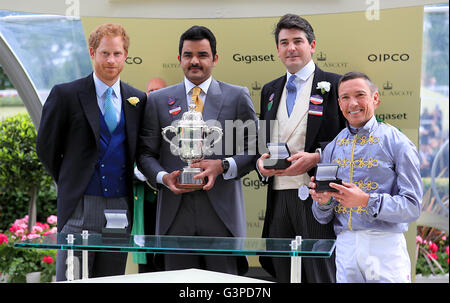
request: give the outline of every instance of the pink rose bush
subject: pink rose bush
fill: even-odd
[[[449,245],[448,237],[446,233],[431,227],[418,226],[418,233],[416,237],[416,273],[426,276],[432,274],[434,275],[439,274],[444,274],[449,272]]]
[[[0,232],[0,274],[8,274],[8,282],[25,282],[25,275],[30,272],[41,271],[41,282],[50,282],[56,271],[56,265],[54,261],[56,257],[56,250],[14,248],[14,242],[44,237],[47,235],[57,233],[57,217],[53,215],[48,217],[45,223],[38,222],[31,228],[28,227],[28,216],[15,220],[8,230],[4,232]]]

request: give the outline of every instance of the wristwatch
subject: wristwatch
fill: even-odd
[[[222,159],[222,166],[224,175],[226,172],[227,174],[228,168],[229,170],[230,165],[229,161],[226,159]]]

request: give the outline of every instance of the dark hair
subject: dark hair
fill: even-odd
[[[378,88],[367,75],[361,72],[360,72],[352,71],[354,72],[349,72],[342,76],[339,81],[338,84],[338,90],[340,86],[342,82],[343,82],[355,79],[365,79],[367,82],[371,91],[371,93],[373,93],[378,90]]]
[[[278,40],[279,34],[282,29],[295,29],[302,30],[305,34],[310,44],[315,40],[315,37],[313,29],[310,23],[305,19],[297,15],[293,14],[287,14],[282,16],[278,22],[274,31],[275,39],[277,46],[278,44]]]
[[[213,58],[216,54],[216,40],[214,34],[207,28],[203,26],[199,26],[195,25],[190,28],[183,33],[180,38],[179,47],[179,55],[181,55],[183,44],[185,40],[190,40],[197,41],[201,40],[206,39],[209,41],[211,47]]]

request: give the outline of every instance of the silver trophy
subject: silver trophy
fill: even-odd
[[[189,111],[184,113],[181,119],[176,121],[173,125],[162,128],[162,136],[171,146],[171,150],[189,165],[184,167],[179,177],[179,188],[200,189],[205,185],[204,179],[193,179],[194,176],[202,172],[202,168],[191,168],[190,165],[195,162],[202,159],[206,155],[212,155],[213,151],[212,147],[222,139],[223,132],[221,128],[216,126],[209,126],[203,121],[202,114],[194,109],[196,105],[192,103],[189,106]],[[177,135],[170,141],[166,135],[169,130]],[[211,144],[208,143],[211,136],[215,131],[218,135]],[[177,143],[176,145],[173,141]]]

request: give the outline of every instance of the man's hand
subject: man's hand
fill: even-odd
[[[284,169],[281,175],[288,176],[294,176],[303,174],[307,172],[314,167],[315,167],[320,160],[320,155],[317,153],[299,152],[287,158],[287,161],[293,162],[288,168]]]
[[[314,181],[315,180],[314,176],[311,177],[311,181],[309,184],[309,188],[310,188],[309,192],[313,200],[317,202],[322,205],[328,204],[332,196],[332,192],[327,192],[329,191],[323,192],[316,192],[315,187],[316,189],[316,185]]]
[[[178,177],[181,173],[181,170],[176,170],[169,174],[164,175],[162,179],[163,183],[176,195],[180,194],[194,191],[196,189],[187,189],[179,188],[180,183],[179,185]]]
[[[202,160],[198,162],[191,164],[191,166],[189,167],[196,168],[202,168],[203,170],[202,172],[198,174],[193,177],[195,179],[203,179],[206,177],[208,178],[208,182],[203,186],[203,190],[210,190],[214,185],[216,179],[218,175],[223,173],[222,162],[223,161],[216,159],[218,160]]]
[[[267,153],[265,153],[257,160],[257,164],[260,174],[264,176],[265,177],[271,177],[276,175],[280,175],[284,170],[276,169],[265,169],[264,166],[263,161],[264,163],[264,159],[268,158],[271,156]]]
[[[370,195],[364,192],[356,185],[352,183],[342,182],[342,185],[334,183],[330,183],[330,187],[336,188],[339,192],[332,192],[331,195],[343,206],[347,208],[357,207],[361,206],[362,207],[366,207],[368,203]]]

